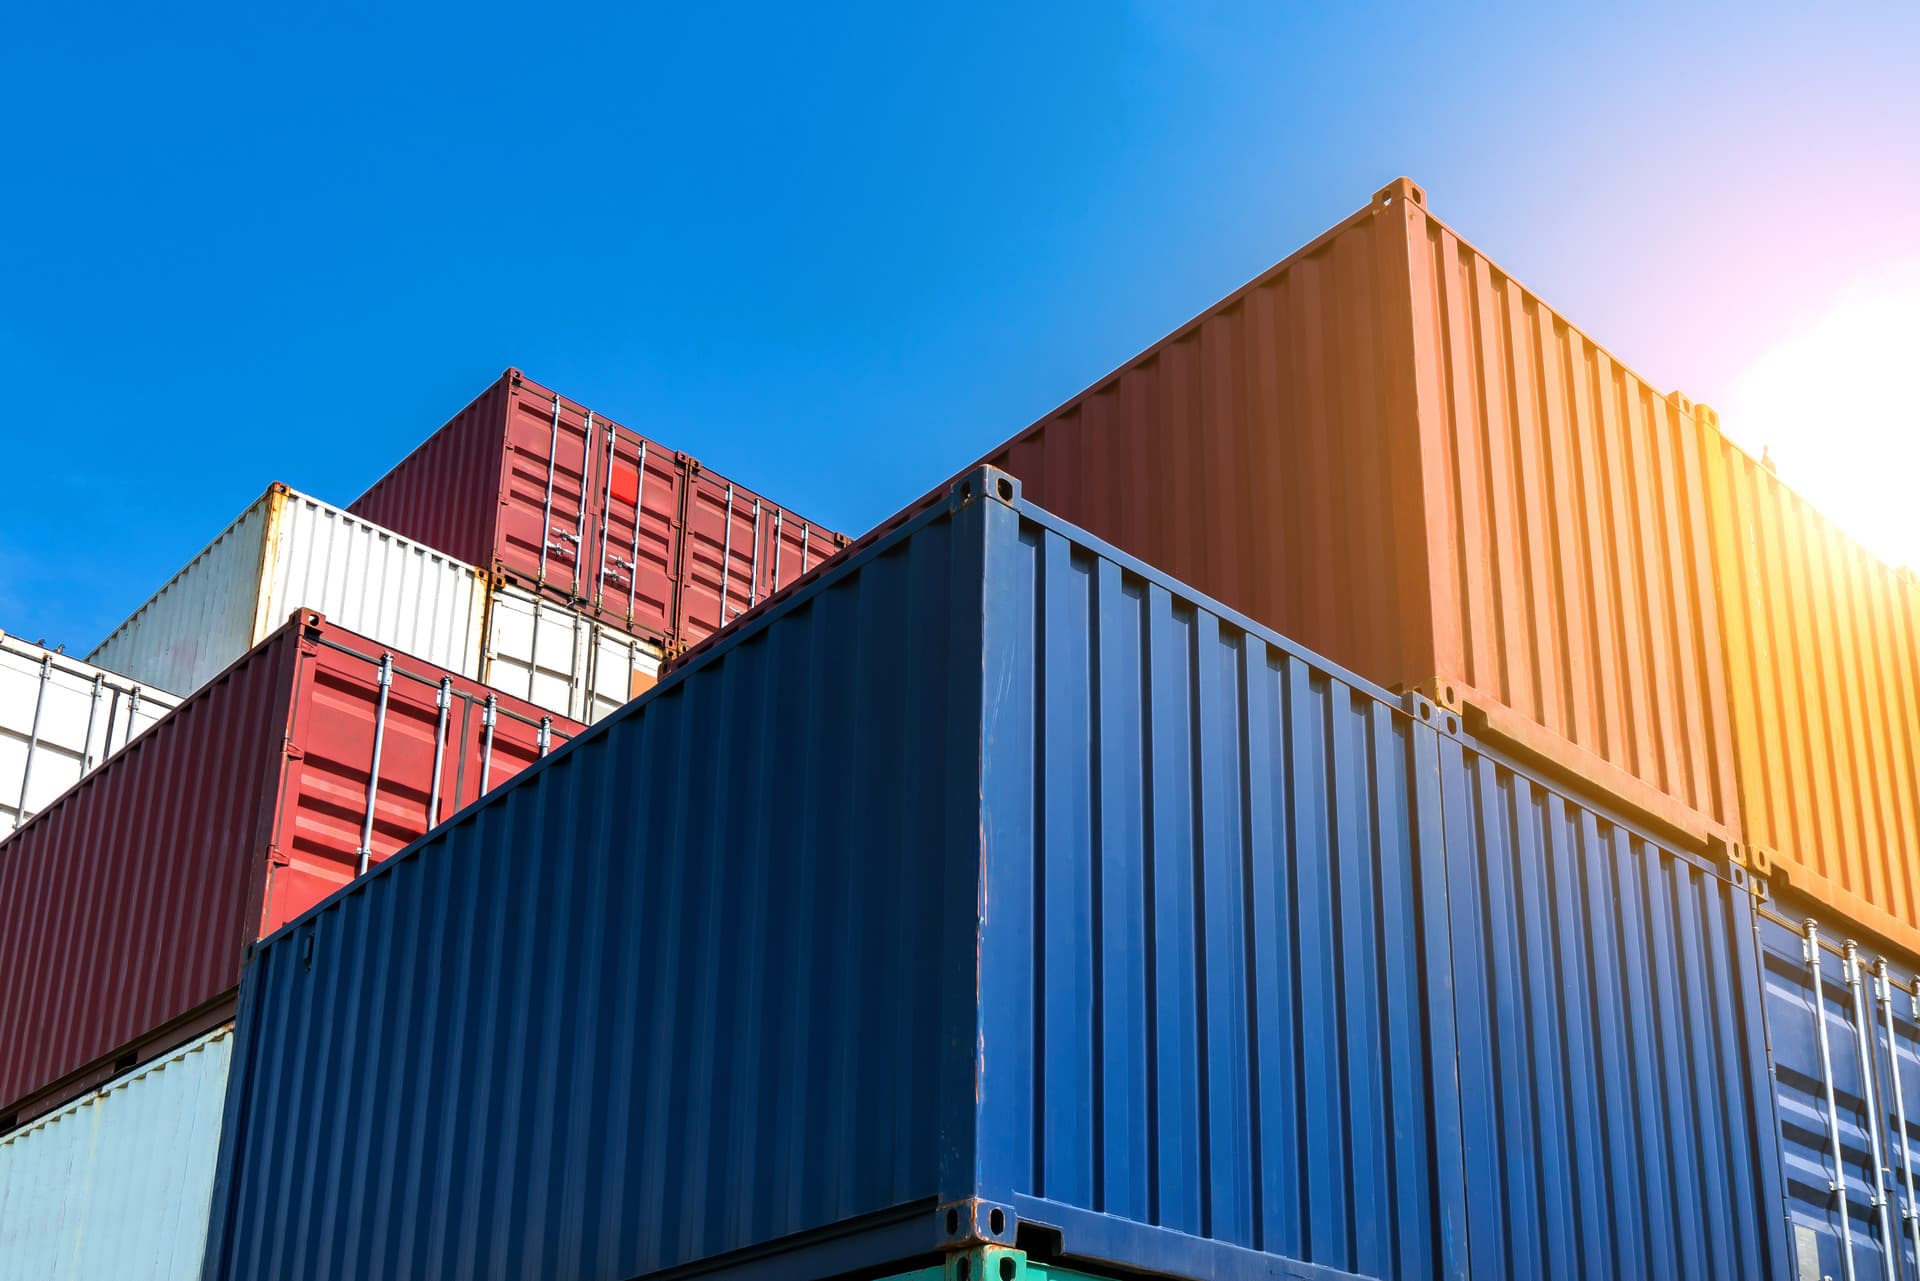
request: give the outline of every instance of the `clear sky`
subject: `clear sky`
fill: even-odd
[[[275,479],[344,504],[509,364],[839,529],[864,529],[1327,227],[1401,172],[1424,184],[1433,210],[1648,377],[1760,424],[1789,478],[1825,476],[1823,498],[1896,557],[1920,563],[1913,490],[1920,430],[1920,4],[1724,8],[1419,5],[1048,4],[969,8],[645,5],[490,8],[25,5],[10,15],[0,85],[7,148],[1,202],[0,628],[84,652]]]

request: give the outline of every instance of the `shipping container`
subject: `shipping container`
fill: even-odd
[[[219,1133],[232,1049],[232,1028],[223,1027],[119,1078],[34,1123],[0,1139],[0,1281],[164,1281],[198,1281],[204,1253]]]
[[[14,829],[173,708],[180,699],[171,694],[0,631],[0,838]]]
[[[1808,914],[1827,910],[1813,899],[1797,896],[1775,900],[1760,912],[1767,1031],[1771,1050],[1782,1165],[1796,1281],[1909,1281],[1920,1274],[1920,1087],[1920,986],[1911,957],[1856,937],[1844,920]]]
[[[578,611],[553,603],[500,579],[490,586],[481,668],[486,685],[590,724],[620,707],[656,682],[663,657],[659,649]]]
[[[245,948],[570,737],[582,727],[302,612],[185,701],[164,719],[0,843],[0,1047],[0,1130],[26,1120],[218,1022],[229,1014]]]
[[[659,648],[489,576],[482,570],[277,483],[97,648],[92,658],[189,693],[227,667],[301,608],[322,612],[336,625],[576,720],[591,721],[653,683],[662,657]]]
[[[981,468],[932,506],[827,570],[501,791],[258,945],[246,966],[208,1278],[478,1274],[624,1278],[695,1266],[701,1275],[805,1278],[884,1269],[912,1254],[1008,1245],[1065,1264],[1190,1277],[1785,1277],[1784,1219],[1761,1023],[1752,897],[1744,870],[1674,848],[1622,810],[1577,796],[1470,733],[1454,712],[1368,682],[1026,503],[1008,474]]]
[[[1920,592],[1911,573],[1887,566],[1718,430],[1717,414],[1699,406],[1739,789],[1739,826],[1775,877],[1911,952],[1920,951]]]
[[[1021,477],[1031,500],[1379,683],[1426,694],[1556,775],[1605,784],[1670,838],[1694,850],[1733,848],[1735,789],[1697,436],[1688,403],[1659,393],[1428,211],[1422,189],[1404,178],[1380,190],[1367,206],[981,459]]]
[[[185,693],[198,689],[283,625],[296,609],[322,612],[332,623],[468,678],[476,678],[486,600],[485,578],[472,566],[276,483],[102,642],[89,659]]]
[[[349,510],[406,536],[507,576],[511,581],[669,650],[699,640],[832,555],[846,539],[713,472],[684,452],[672,451],[510,370],[359,498]]]

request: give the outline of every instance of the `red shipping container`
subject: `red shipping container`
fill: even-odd
[[[498,571],[507,579],[672,650],[700,640],[845,546],[845,538],[721,477],[684,453],[670,450],[510,370],[351,505],[353,513],[455,557]]]
[[[294,917],[584,728],[302,612],[0,844],[0,1102],[0,1129],[50,1110],[130,1065],[174,1046],[228,1017],[247,945]]]

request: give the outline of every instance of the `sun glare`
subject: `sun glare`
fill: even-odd
[[[1781,477],[1879,555],[1893,563],[1920,568],[1920,500],[1913,489],[1920,472],[1920,257],[1893,264],[1840,295],[1823,315],[1763,354],[1731,384],[1721,417],[1726,434],[1757,456],[1764,448]]]

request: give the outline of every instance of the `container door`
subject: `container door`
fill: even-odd
[[[591,589],[586,567],[592,533],[593,479],[592,414],[556,395],[517,388],[509,406],[505,486],[496,551],[501,567],[519,579],[565,599],[582,599]]]
[[[604,626],[593,625],[590,646],[589,678],[586,685],[586,701],[581,713],[569,713],[589,723],[596,722],[657,682],[661,654],[656,648],[634,637],[624,635]]]
[[[763,500],[688,463],[680,582],[681,604],[675,641],[687,646],[698,642],[752,607],[762,597],[761,575],[772,559],[768,536],[771,513]]]
[[[607,422],[598,435],[596,470],[599,486],[592,563],[595,586],[590,599],[599,615],[640,636],[660,641],[670,636],[677,607],[676,581],[683,458],[638,435]]]
[[[838,550],[842,542],[839,537],[782,508],[771,507],[766,517],[768,553],[763,559],[760,594],[762,598],[788,586]]]
[[[1888,1281],[1916,1278],[1904,1185],[1888,1166],[1908,1151],[1889,1127],[1892,1075],[1883,1028],[1890,1010],[1881,1006],[1873,963],[1835,934],[1769,914],[1760,919],[1768,1039],[1772,1054],[1791,1253],[1796,1281]],[[1894,1017],[1902,1065],[1900,1103],[1920,1087],[1911,1004]]]

